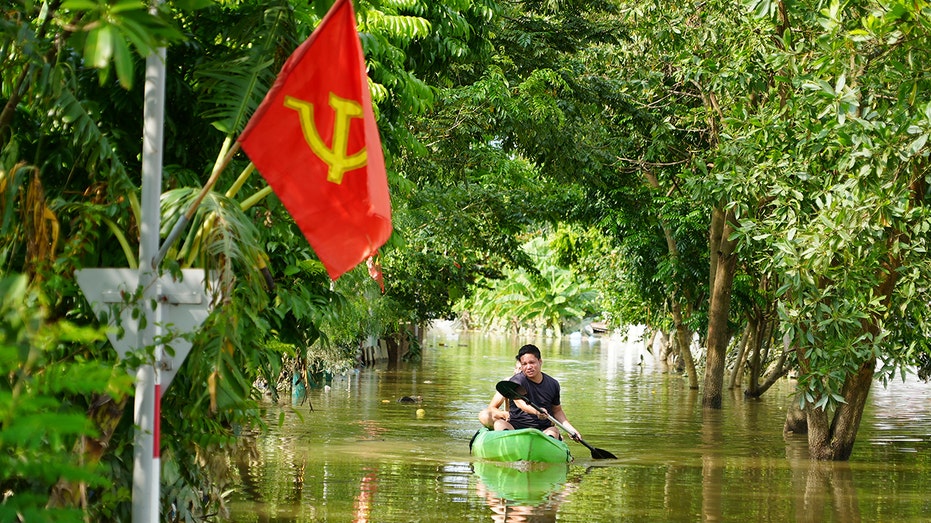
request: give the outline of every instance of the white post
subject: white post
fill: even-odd
[[[147,57],[144,96],[144,114],[139,272],[139,284],[143,290],[141,307],[146,319],[146,327],[139,332],[139,347],[154,347],[162,309],[160,291],[157,287],[157,267],[152,266],[159,250],[160,200],[162,177],[163,131],[165,88],[165,48],[160,48]],[[153,360],[138,369],[137,374],[134,420],[136,427],[134,454],[132,503],[132,519],[134,523],[155,523],[159,522],[160,494],[159,424],[160,384],[157,366],[161,359],[161,347],[157,347],[153,355]],[[155,311],[151,310],[151,303],[159,303]]]
[[[154,523],[159,521],[160,472],[158,468],[159,460],[154,458],[156,422],[155,371],[153,365],[144,365],[137,370],[137,375],[134,420],[136,427],[133,473],[132,508],[132,521],[136,523]]]

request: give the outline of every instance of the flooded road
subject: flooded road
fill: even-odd
[[[740,391],[726,396],[721,412],[703,412],[699,392],[688,390],[685,378],[661,372],[641,343],[612,338],[565,337],[561,341],[433,332],[426,339],[421,364],[367,368],[334,378],[328,389],[311,389],[303,406],[264,404],[269,432],[255,437],[253,450],[236,455],[237,489],[229,506],[233,522],[404,522],[553,521],[585,523],[603,521],[914,522],[931,520],[931,386],[914,379],[892,383],[888,389],[874,385],[850,463],[810,463],[804,437],[783,438],[782,428],[793,385],[783,380],[758,400],[745,399]],[[476,416],[494,394],[494,383],[509,376],[518,347],[532,341],[543,352],[543,371],[561,381],[563,408],[588,443],[616,454],[617,460],[595,461],[584,446],[570,441],[574,461],[567,466],[521,468],[481,462],[469,455],[468,442],[478,427]],[[417,403],[397,402],[407,395]]]

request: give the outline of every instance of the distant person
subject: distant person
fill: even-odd
[[[539,412],[521,399],[511,401],[507,416],[494,415],[493,430],[505,430],[525,428],[536,428],[557,439],[561,439],[560,430],[547,418],[547,413],[562,424],[567,430],[574,434],[574,439],[581,440],[581,435],[568,420],[561,406],[559,381],[542,372],[542,357],[539,349],[534,345],[529,344],[521,347],[516,357],[522,371],[510,377],[510,381],[519,384],[526,392],[525,396],[533,403],[545,411]],[[491,408],[501,393],[497,393],[488,407]]]

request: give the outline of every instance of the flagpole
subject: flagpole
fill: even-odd
[[[177,221],[160,249],[156,257],[153,261],[153,267],[157,268],[166,255],[168,250],[171,248],[193,217],[198,207],[206,195],[213,187],[221,174],[229,164],[234,156],[240,148],[240,144],[237,140],[219,164],[215,165],[214,169],[210,177],[188,209]]]

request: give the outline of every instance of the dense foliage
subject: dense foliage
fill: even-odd
[[[486,279],[477,283],[478,289],[468,300],[463,300],[459,305],[462,315],[468,319],[468,327],[488,331],[497,330],[516,333],[529,332],[560,337],[565,327],[578,331],[593,320],[596,310],[597,292],[584,278],[571,269],[554,264],[555,254],[545,238],[537,237],[524,244],[523,249],[533,261],[532,268],[508,269],[503,278],[494,280]]]
[[[29,289],[27,276],[10,274],[0,278],[0,483],[5,491],[0,506],[0,521],[84,521],[84,513],[77,506],[62,506],[53,495],[53,488],[62,482],[83,483],[90,491],[116,490],[103,470],[77,450],[89,446],[86,439],[97,435],[97,430],[85,413],[86,401],[107,397],[122,398],[131,393],[131,377],[121,369],[108,362],[88,358],[82,346],[101,344],[105,338],[99,330],[62,321],[49,322],[44,297]]]

